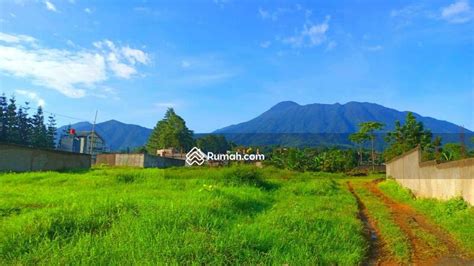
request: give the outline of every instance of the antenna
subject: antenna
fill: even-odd
[[[93,150],[94,138],[94,134],[96,122],[98,111],[97,109],[96,111],[94,121],[92,128],[91,135],[91,142],[89,146],[90,150],[90,154],[92,155]]]
[[[466,148],[465,137],[464,126],[461,126],[460,137],[461,151],[461,155],[463,159],[466,158]]]

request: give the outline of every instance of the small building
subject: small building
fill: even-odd
[[[61,136],[59,143],[58,150],[70,152],[79,153],[80,149],[80,144],[79,137],[78,139],[75,135],[69,134]]]
[[[90,154],[94,155],[102,153],[106,151],[106,147],[104,139],[96,132],[88,131],[80,131],[76,133],[75,131],[70,131],[73,132],[62,136],[60,140],[58,149],[61,150],[71,152]]]
[[[95,154],[99,154],[104,152],[106,151],[106,147],[104,139],[96,132],[88,131],[79,131],[76,135],[79,140],[79,153]]]
[[[168,148],[166,149],[160,149],[156,151],[156,155],[160,157],[172,158],[184,160],[187,154],[179,152],[177,149],[173,148]]]

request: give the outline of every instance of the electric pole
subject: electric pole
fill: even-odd
[[[94,138],[95,127],[98,111],[99,110],[96,110],[95,116],[92,128],[91,134],[90,145],[89,144],[90,151],[91,156],[93,152]]]

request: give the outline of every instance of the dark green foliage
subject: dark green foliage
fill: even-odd
[[[194,143],[193,136],[193,132],[187,128],[185,122],[181,117],[176,114],[172,108],[169,108],[166,113],[164,119],[160,120],[157,124],[153,130],[146,146],[147,150],[150,154],[155,154],[157,149],[171,148],[175,148],[181,151],[185,151],[190,149]]]
[[[53,148],[55,147],[55,138],[57,129],[56,127],[56,123],[55,119],[53,115],[50,115],[48,118],[48,122],[46,134],[47,138],[46,137],[47,142],[46,143],[46,147]]]
[[[269,164],[279,168],[300,171],[313,171],[336,172],[345,172],[350,170],[357,166],[357,153],[353,150],[343,150],[334,148],[317,150],[319,149],[312,149],[308,148],[303,150],[296,148],[276,148],[270,155]]]
[[[232,149],[234,145],[232,143],[228,142],[224,136],[220,135],[214,135],[210,134],[212,135],[207,135],[197,139],[196,142],[197,147],[199,147],[202,151],[207,152],[220,153],[224,153],[227,151]]]
[[[457,143],[448,143],[444,145],[444,146],[441,153],[441,160],[446,161],[459,160],[463,158],[463,148],[461,144]]]
[[[364,122],[359,124],[359,131],[355,133],[350,135],[349,138],[351,141],[362,146],[366,141],[370,140],[371,144],[371,154],[372,170],[376,169],[375,168],[375,139],[376,141],[375,131],[383,130],[384,124],[377,122],[371,121],[367,121],[369,122]],[[360,149],[359,153],[361,156],[362,152]]]
[[[32,121],[32,127],[31,144],[36,147],[39,147],[46,148],[48,143],[47,134],[47,129],[44,123],[44,117],[42,108],[39,106],[35,115],[33,116]]]
[[[17,118],[19,138],[18,143],[26,145],[30,145],[31,143],[30,136],[31,138],[32,129],[31,120],[28,116],[29,108],[28,103],[26,102],[24,107],[20,107],[18,110]]]
[[[16,100],[15,97],[11,97],[8,105],[6,109],[6,142],[13,143],[19,143],[20,141],[20,137],[18,121],[17,112]]]
[[[433,154],[434,150],[434,146],[432,142],[432,135],[431,131],[424,128],[424,124],[416,120],[415,116],[409,112],[406,117],[405,124],[402,125],[399,120],[395,124],[395,130],[387,134],[386,139],[390,146],[385,150],[384,155],[386,161],[388,161],[395,157],[404,153],[418,146],[420,146],[423,152],[429,154]]]
[[[44,117],[42,107],[38,107],[36,114],[32,117],[29,117],[29,103],[27,102],[22,106],[17,106],[16,100],[14,96],[11,97],[7,104],[7,99],[3,94],[0,98],[0,141],[8,143],[24,145],[42,148],[55,148],[54,139],[56,129],[54,116],[49,116],[48,128],[44,123]]]
[[[3,93],[0,97],[0,141],[6,141],[6,135],[7,119],[6,115],[7,105],[7,100],[4,94]]]

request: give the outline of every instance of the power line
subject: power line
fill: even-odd
[[[71,119],[83,122],[87,122],[92,123],[90,120],[82,118],[75,117],[67,115],[51,112],[47,111],[44,109],[43,108],[43,113],[45,113],[50,114],[55,116],[60,117]],[[21,105],[19,105],[20,107],[24,108],[27,106]],[[29,105],[28,107],[31,109],[31,108]]]

